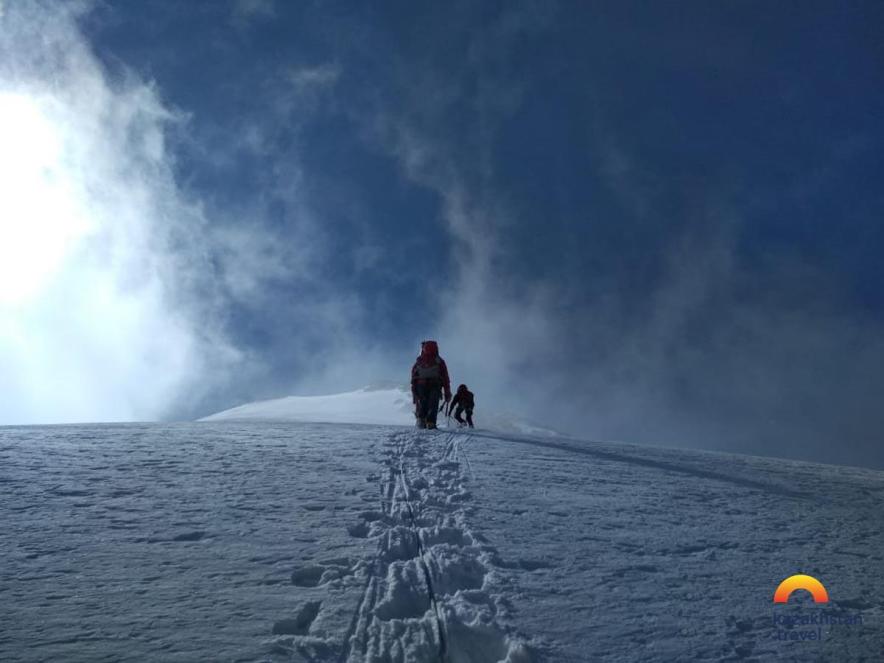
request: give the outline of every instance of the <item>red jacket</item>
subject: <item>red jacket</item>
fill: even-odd
[[[438,354],[437,344],[433,341],[427,341],[422,344],[422,351],[412,368],[411,379],[411,389],[414,397],[417,385],[438,385],[443,389],[446,402],[451,399],[450,382],[446,363]]]

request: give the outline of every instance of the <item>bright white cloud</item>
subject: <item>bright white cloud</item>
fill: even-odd
[[[0,217],[4,220],[0,228],[0,303],[15,304],[34,299],[61,267],[67,253],[94,225],[72,178],[67,178],[63,137],[43,105],[53,105],[51,100],[42,100],[26,95],[0,92],[0,181],[3,194],[0,198]]]
[[[205,222],[197,206],[183,196],[175,183],[164,138],[168,123],[175,121],[151,85],[131,77],[123,83],[111,82],[79,31],[72,8],[35,2],[8,6],[0,19],[0,221],[0,423],[42,423],[74,421],[151,419],[164,416],[182,397],[196,395],[209,370],[233,360],[236,354],[220,341],[211,321],[212,303],[194,297],[201,270],[199,244]]]

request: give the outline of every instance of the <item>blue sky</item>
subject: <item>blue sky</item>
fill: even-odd
[[[405,376],[422,337],[436,337],[456,379],[475,387],[480,401],[589,437],[685,445],[881,466],[882,310],[884,174],[884,7],[880,3],[640,2],[293,3],[256,0],[181,3],[132,1],[5,8],[5,49],[21,54],[38,42],[23,26],[44,26],[63,47],[49,57],[21,56],[2,70],[6,90],[27,85],[68,102],[88,84],[105,91],[87,112],[128,119],[113,142],[99,132],[110,170],[125,178],[132,171],[149,202],[132,211],[150,246],[132,264],[156,261],[156,310],[139,294],[144,317],[174,321],[188,351],[164,369],[181,378],[153,390],[164,395],[142,403],[142,388],[111,372],[123,391],[133,389],[128,408],[106,414],[85,402],[70,417],[191,417],[252,399],[342,389]],[[38,407],[39,387],[27,403],[1,412],[9,423],[57,416]],[[130,267],[114,267],[114,283],[131,277]],[[135,334],[130,348],[152,343]],[[148,151],[143,135],[162,145]]]

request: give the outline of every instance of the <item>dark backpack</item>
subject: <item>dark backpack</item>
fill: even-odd
[[[439,356],[427,358],[419,357],[415,367],[414,376],[417,380],[426,381],[437,381],[441,382],[442,378],[441,361]]]

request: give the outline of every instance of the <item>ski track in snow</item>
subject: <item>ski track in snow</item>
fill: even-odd
[[[0,661],[207,661],[349,663],[579,663],[585,661],[879,661],[884,650],[884,472],[706,452],[459,430],[419,431],[400,427],[266,422],[182,423],[0,428]],[[831,592],[831,608],[863,615],[863,627],[829,629],[823,642],[780,642],[771,639],[772,592],[778,582],[795,571],[817,574]]]

